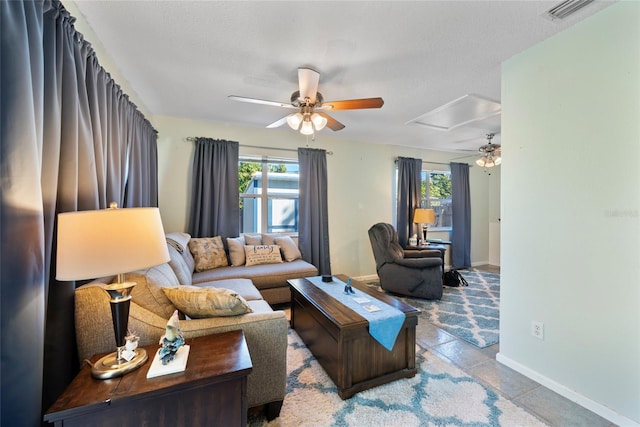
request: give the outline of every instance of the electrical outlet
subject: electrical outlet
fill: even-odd
[[[542,340],[544,339],[544,326],[543,322],[537,321],[532,321],[531,328],[531,335],[535,337]]]

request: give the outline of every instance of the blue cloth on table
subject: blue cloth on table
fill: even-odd
[[[405,319],[404,313],[397,309],[357,289],[353,289],[353,293],[345,294],[344,290],[346,283],[334,277],[332,282],[323,282],[320,276],[316,276],[305,278],[328,294],[366,319],[369,323],[369,334],[388,350],[392,350],[398,334],[401,329]],[[371,312],[363,307],[372,305],[375,306],[381,310]],[[354,298],[367,298],[369,301],[365,303],[359,303]]]

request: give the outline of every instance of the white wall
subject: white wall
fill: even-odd
[[[458,155],[391,146],[340,140],[325,131],[319,133],[315,142],[309,140],[309,147],[330,150],[334,155],[327,156],[330,245],[332,271],[358,277],[375,274],[375,265],[367,231],[376,222],[392,222],[395,178],[395,158],[399,156],[413,157],[436,162],[447,162]],[[295,150],[300,146],[305,146],[307,142],[305,137],[287,128],[280,129],[244,128],[220,124],[167,117],[154,116],[151,121],[159,132],[158,145],[159,171],[159,206],[166,231],[186,231],[193,144],[184,138],[191,136],[201,136],[239,141],[241,155],[267,155],[277,157],[297,158],[296,152],[242,147],[244,145],[285,148]],[[471,167],[470,180],[472,204],[472,263],[484,263],[488,262],[488,224],[490,210],[497,211],[497,207],[489,208],[492,198],[488,196],[497,184],[480,167]]]
[[[512,58],[503,65],[502,101],[503,105],[502,140],[505,161],[502,166],[502,226],[500,350],[498,360],[526,374],[621,425],[640,423],[640,233],[639,225],[640,173],[640,8],[639,2],[619,2],[552,38]],[[531,320],[544,321],[544,341],[531,337]]]

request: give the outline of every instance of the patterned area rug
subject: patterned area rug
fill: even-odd
[[[256,427],[321,426],[470,426],[476,427],[505,426],[545,426],[540,421],[522,409],[456,368],[417,346],[416,364],[418,368],[418,374],[412,378],[400,380],[364,391],[343,402],[338,395],[336,387],[294,331],[290,330],[288,336],[287,367],[287,391],[280,417],[268,423],[262,414],[249,416],[248,425]]]
[[[407,303],[421,310],[420,321],[432,323],[455,336],[481,348],[493,345],[499,341],[499,317],[500,275],[474,269],[458,270],[468,282],[468,287],[444,287],[442,300],[437,301],[409,298],[400,298]]]
[[[493,345],[499,341],[499,313],[500,275],[474,269],[458,270],[468,282],[469,287],[444,287],[442,300],[428,300],[404,297],[398,297],[408,304],[421,310],[420,321],[433,324],[455,336],[481,348]],[[384,292],[379,286],[378,281],[367,284],[377,288],[380,292]]]

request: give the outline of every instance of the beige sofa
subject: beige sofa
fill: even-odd
[[[279,310],[274,311],[249,278],[233,278],[210,281],[199,281],[196,286],[209,286],[231,289],[246,299],[253,312],[231,317],[221,317],[181,320],[180,325],[185,339],[232,330],[243,329],[253,364],[253,370],[248,379],[248,407],[266,405],[267,417],[271,419],[278,415],[285,394],[286,380],[286,356],[288,323],[284,312]],[[167,235],[171,261],[161,265],[127,274],[126,280],[138,283],[133,289],[128,328],[140,337],[140,345],[157,344],[165,329],[167,321],[175,309],[161,288],[193,284],[189,281],[193,274],[193,260],[184,242],[187,237],[181,233]],[[102,288],[114,278],[103,278],[77,288],[75,294],[75,318],[77,343],[80,360],[88,359],[95,354],[109,352],[115,350],[115,343],[108,295]],[[278,276],[279,281],[285,276]]]
[[[271,264],[243,265],[220,267],[195,273],[192,264],[190,266],[191,272],[185,271],[184,281],[180,280],[183,285],[192,284],[197,286],[216,280],[240,278],[246,278],[250,279],[268,303],[272,305],[290,302],[290,292],[287,280],[318,275],[318,269],[311,264],[301,259]],[[277,244],[278,234],[248,234],[239,238],[244,242],[244,238],[247,237],[247,244],[257,244],[272,245]],[[177,243],[176,247],[187,247],[190,237],[187,233],[168,233],[169,242]],[[230,263],[233,258],[230,253],[231,248],[227,247],[226,253]],[[293,242],[297,245],[297,238],[293,237]],[[188,252],[186,258],[192,257]],[[193,260],[186,259],[191,264]]]

